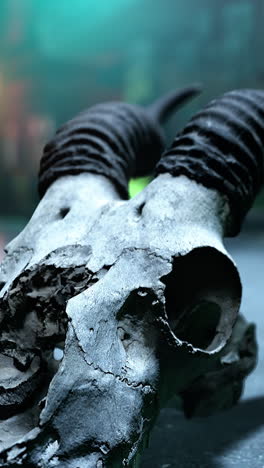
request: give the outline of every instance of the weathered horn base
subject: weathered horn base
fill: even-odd
[[[264,91],[243,89],[226,93],[211,102],[194,116],[175,139],[171,147],[163,155],[156,169],[157,174],[168,173],[176,177],[183,175],[221,193],[227,197],[230,207],[232,223],[228,227],[224,235],[233,236],[238,234],[245,216],[252,205],[263,183],[264,173]]]

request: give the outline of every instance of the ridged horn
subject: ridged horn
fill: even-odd
[[[196,86],[172,93],[149,108],[143,108],[139,106],[120,102],[113,102],[96,105],[81,113],[61,127],[56,133],[54,138],[45,146],[40,165],[39,178],[39,193],[42,198],[50,185],[57,179],[63,176],[79,174],[85,172],[100,174],[111,180],[117,188],[122,198],[128,198],[127,186],[129,179],[134,176],[142,176],[151,172],[159,159],[164,146],[164,140],[160,123],[187,100],[199,92]]]
[[[156,174],[169,173],[175,176],[184,175],[209,188],[215,189],[228,197],[231,214],[231,227],[225,235],[234,236],[239,232],[244,218],[251,206],[263,183],[264,147],[264,91],[247,89],[242,89],[229,92],[212,101],[201,111],[196,114],[174,140],[171,147],[164,153],[156,168]]]

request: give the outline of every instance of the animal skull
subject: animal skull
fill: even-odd
[[[188,414],[188,402],[193,389],[204,388],[207,374],[210,379],[214,373],[221,376],[233,396],[233,384],[240,383],[255,365],[254,330],[243,321],[237,322],[241,296],[241,285],[237,270],[222,241],[233,222],[230,200],[225,194],[180,174],[160,173],[140,194],[128,201],[119,197],[122,191],[113,178],[99,170],[70,170],[66,173],[61,165],[56,172],[57,146],[52,142],[47,148],[55,162],[50,185],[47,184],[46,165],[39,180],[46,180],[42,199],[27,226],[9,245],[0,271],[1,291],[1,377],[0,410],[2,421],[0,428],[2,443],[0,459],[3,466],[94,468],[136,466],[137,455],[146,443],[149,431],[160,408],[174,394],[181,394]],[[61,346],[64,350],[61,362],[54,359],[53,350]],[[249,360],[245,361],[241,343],[250,347]],[[84,137],[76,136],[76,128],[73,138],[79,143]],[[79,125],[82,115],[72,122]],[[108,133],[110,122],[108,118],[106,127]],[[62,149],[68,146],[63,139]],[[228,374],[227,368],[237,372]]]

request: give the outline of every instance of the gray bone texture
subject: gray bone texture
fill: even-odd
[[[0,466],[13,467],[111,468],[140,466],[140,454],[147,443],[150,431],[161,408],[175,395],[187,417],[210,414],[214,411],[230,407],[239,399],[245,378],[256,365],[256,348],[254,327],[238,315],[241,297],[241,283],[235,264],[223,245],[223,239],[233,221],[228,196],[183,175],[160,174],[139,194],[129,201],[120,199],[120,191],[111,177],[86,170],[77,174],[64,174],[48,183],[39,204],[25,229],[7,246],[6,255],[0,267],[0,311],[1,327],[0,350],[1,379],[0,388]]]

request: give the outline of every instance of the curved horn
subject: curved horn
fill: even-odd
[[[39,191],[41,198],[45,193],[48,187],[57,179],[65,175],[73,175],[85,172],[100,174],[105,176],[112,181],[117,188],[123,199],[128,197],[127,188],[128,180],[133,176],[141,176],[150,173],[159,159],[164,146],[163,136],[159,121],[164,121],[171,112],[175,110],[188,99],[199,92],[196,86],[172,93],[148,109],[144,109],[139,106],[118,102],[96,105],[78,115],[60,128],[51,142],[45,146],[40,165],[39,180]]]
[[[201,85],[197,84],[198,85],[193,85],[177,92],[173,92],[157,100],[151,105],[148,107],[148,111],[152,118],[161,124],[163,124],[169,117],[171,113],[187,102],[192,98],[199,94],[202,90]]]
[[[170,149],[165,152],[156,168],[156,174],[169,173],[175,176],[184,175],[208,188],[215,189],[226,196],[229,202],[231,217],[231,225],[225,235],[235,236],[240,230],[242,221],[250,208],[263,182],[264,130],[264,91],[243,89],[229,92],[214,100],[194,116],[183,130],[175,139]]]

